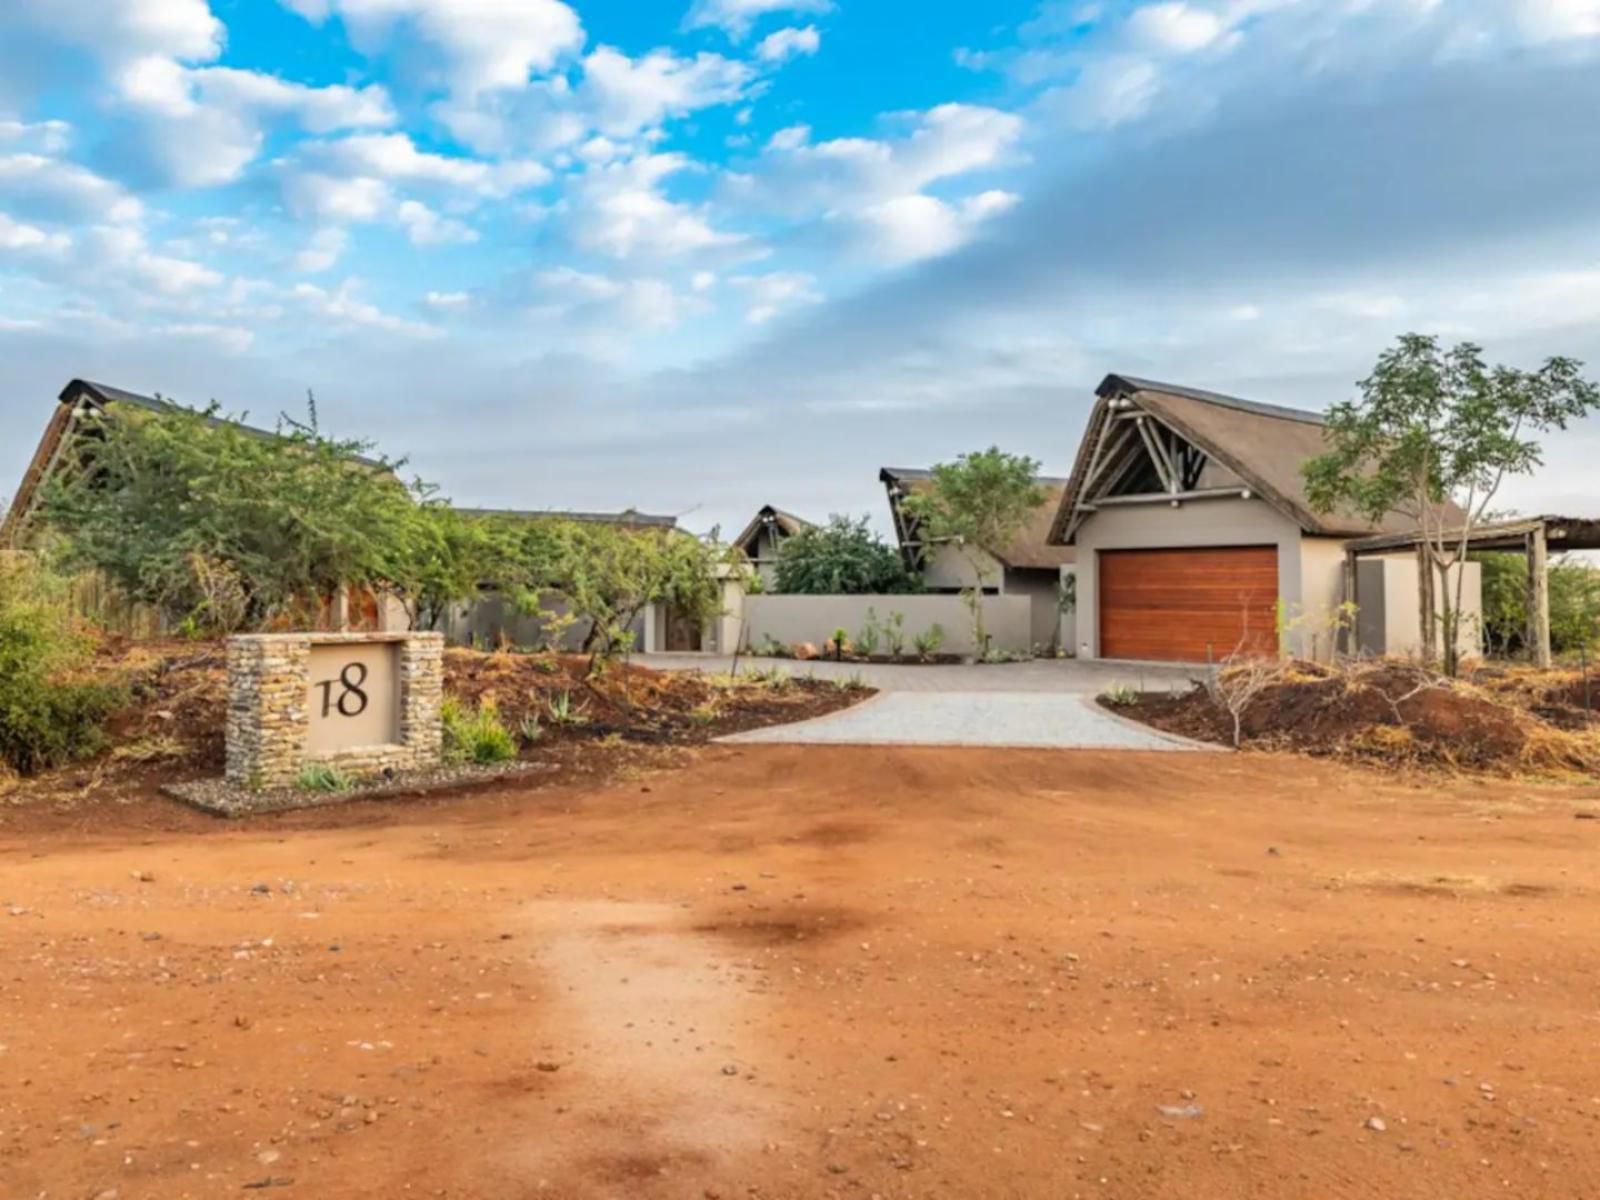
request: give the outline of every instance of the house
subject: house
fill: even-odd
[[[45,483],[54,473],[71,465],[73,448],[79,438],[95,436],[98,420],[118,408],[131,408],[160,414],[186,411],[170,401],[87,380],[73,379],[59,393],[56,406],[0,526],[0,547],[20,546],[35,515]],[[208,418],[211,425],[231,425],[254,437],[271,438],[279,434],[220,418]],[[352,461],[377,469],[383,464],[354,455]]]
[[[770,505],[764,505],[731,544],[742,553],[754,569],[765,587],[770,588],[775,584],[777,558],[783,542],[798,533],[814,527],[813,523]]]
[[[1063,570],[1075,562],[1075,551],[1071,546],[1052,543],[1048,538],[1068,480],[1041,476],[1037,481],[1047,496],[1008,546],[971,548],[925,538],[920,522],[907,511],[903,502],[908,496],[932,486],[934,473],[927,469],[883,468],[879,476],[886,489],[894,527],[907,568],[920,574],[929,593],[954,594],[980,584],[980,565],[985,594],[1027,595],[1031,602],[1031,639],[1034,647],[1052,647],[1061,643]]]
[[[1356,591],[1355,546],[1376,535],[1412,535],[1411,523],[1395,515],[1375,523],[1347,513],[1319,514],[1308,503],[1301,466],[1326,448],[1320,414],[1127,376],[1110,375],[1102,383],[1071,475],[1063,490],[1047,535],[1052,544],[1075,551],[1078,656],[1086,658],[1200,662],[1222,658],[1237,650],[1328,657],[1339,640],[1343,601]],[[1359,605],[1400,617],[1386,628],[1384,645],[1369,648],[1397,654],[1420,648],[1418,559],[1414,546],[1392,552],[1393,566],[1364,570]],[[1472,618],[1479,610],[1477,565],[1466,565],[1463,638],[1473,638]]]
[[[171,401],[84,379],[72,379],[60,392],[43,434],[0,526],[0,549],[24,548],[36,529],[40,502],[49,479],[78,465],[77,449],[88,439],[99,437],[100,422],[110,413],[130,409],[159,414],[189,411]],[[403,605],[396,597],[378,594],[369,589],[354,589],[315,599],[312,621],[318,629],[365,630],[405,629],[409,623]],[[88,575],[74,582],[74,605],[109,627],[136,634],[156,633],[162,629],[162,617],[147,605],[125,601],[99,575]],[[280,434],[219,417],[206,418],[213,427],[230,426],[253,438],[277,438]],[[390,470],[384,463],[351,454],[350,463],[376,470]]]

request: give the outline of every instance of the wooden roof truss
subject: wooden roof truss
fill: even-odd
[[[1090,436],[1093,446],[1072,523],[1072,530],[1087,515],[1107,506],[1168,501],[1175,506],[1185,500],[1241,493],[1240,487],[1202,489],[1199,484],[1212,460],[1207,452],[1154,415],[1125,398],[1105,401],[1098,407]]]

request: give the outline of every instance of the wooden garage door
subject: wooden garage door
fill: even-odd
[[[1243,640],[1248,650],[1264,653],[1277,652],[1278,550],[1273,546],[1100,551],[1098,561],[1100,655],[1105,658],[1206,662],[1209,646],[1215,659],[1231,654]]]

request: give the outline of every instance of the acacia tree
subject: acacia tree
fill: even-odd
[[[1534,372],[1485,364],[1480,346],[1465,342],[1445,351],[1436,337],[1409,333],[1381,354],[1371,375],[1360,383],[1361,397],[1332,405],[1323,423],[1328,450],[1303,465],[1309,503],[1322,514],[1344,506],[1373,522],[1395,513],[1416,524],[1429,566],[1437,573],[1444,670],[1453,676],[1459,668],[1459,624],[1465,561],[1471,538],[1507,476],[1529,474],[1542,463],[1540,445],[1530,434],[1560,430],[1600,406],[1600,387],[1582,377],[1580,361],[1555,356]],[[1425,630],[1425,653],[1434,656],[1433,633]]]
[[[907,497],[903,507],[921,526],[923,543],[943,542],[955,545],[973,571],[974,583],[962,592],[972,616],[975,643],[981,655],[987,642],[983,609],[983,588],[996,575],[997,559],[1048,495],[1037,479],[1040,462],[1028,456],[1009,454],[994,446],[933,467],[933,486]]]
[[[277,435],[263,434],[221,418],[216,405],[202,411],[175,408],[159,414],[118,407],[72,443],[71,456],[44,491],[45,525],[61,544],[67,565],[101,570],[134,599],[153,604],[175,619],[191,618],[216,632],[266,623],[282,615],[297,619],[342,587],[392,588],[403,593],[416,589],[419,538],[424,532],[418,505],[432,493],[425,485],[401,482],[399,461],[373,457],[369,443],[325,437],[311,423],[290,423]]]
[[[856,519],[836,514],[830,516],[827,525],[808,527],[786,539],[779,550],[774,585],[777,593],[826,595],[843,594],[896,594],[918,590],[921,580],[906,569],[902,556],[869,528],[866,516]]]

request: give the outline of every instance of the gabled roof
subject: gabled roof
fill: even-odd
[[[1022,528],[1007,546],[998,549],[986,547],[1005,567],[1022,569],[1055,569],[1075,562],[1076,556],[1072,548],[1050,543],[1049,534],[1068,481],[1060,477],[1040,476],[1035,480],[1046,493],[1045,500],[1036,508]],[[910,556],[919,547],[912,524],[902,517],[900,502],[904,495],[931,487],[935,476],[930,469],[885,467],[880,470],[880,480],[886,487],[895,527],[903,552]]]
[[[1239,479],[1248,489],[1312,535],[1347,537],[1407,531],[1413,523],[1396,513],[1375,523],[1348,512],[1316,513],[1308,501],[1301,465],[1326,450],[1322,414],[1161,382],[1112,373],[1096,388],[1098,397],[1071,476],[1052,521],[1049,536],[1055,543],[1068,543],[1077,525],[1073,518],[1082,499],[1093,448],[1105,423],[1114,417],[1113,404],[1143,410]]]
[[[761,530],[770,524],[786,537],[814,527],[813,523],[793,514],[769,505],[764,505],[736,538],[732,541],[733,546],[745,552],[747,556],[754,557],[754,546]]]
[[[560,520],[591,524],[603,524],[629,528],[676,529],[678,520],[675,516],[647,514],[631,508],[616,512],[570,511],[562,510],[526,510],[483,508],[456,508],[457,512],[467,516],[529,521],[542,520]]]

